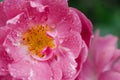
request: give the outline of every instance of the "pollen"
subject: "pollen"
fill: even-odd
[[[47,47],[54,48],[55,46],[54,42],[52,37],[47,34],[47,30],[48,32],[50,30],[46,24],[46,26],[40,25],[38,26],[34,26],[30,29],[23,33],[23,39],[22,37],[23,43],[23,44],[28,46],[28,50],[29,50],[31,55],[35,55],[41,58],[44,56],[46,55],[41,52]]]

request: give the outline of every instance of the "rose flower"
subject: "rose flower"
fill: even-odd
[[[0,79],[5,80],[75,80],[78,75],[81,71],[82,66],[83,64],[86,60],[91,37],[92,33],[92,25],[90,21],[86,18],[84,14],[76,9],[68,7],[68,3],[67,0],[3,0],[0,4]]]
[[[100,38],[99,33],[97,30],[97,33],[96,33],[91,45],[90,50],[90,52],[88,58],[84,64],[81,72],[79,75],[77,80],[120,80],[120,70],[119,65],[120,67],[120,49],[117,49],[117,40],[118,40],[116,36],[111,35],[107,35],[103,37],[101,37]]]

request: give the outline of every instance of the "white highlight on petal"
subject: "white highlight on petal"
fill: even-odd
[[[36,9],[40,12],[44,12],[44,10],[46,6],[42,5],[42,4],[31,1],[30,2],[31,7],[36,8],[38,8]]]
[[[73,56],[71,55],[73,57],[70,57],[73,62],[73,63],[70,64],[71,69],[72,67],[73,73],[76,73],[76,70],[77,64]]]
[[[9,24],[16,24],[18,21],[20,17],[23,13],[22,13],[18,15],[13,18],[8,20],[6,23]]]
[[[7,53],[11,52],[10,51],[10,49],[8,48],[6,48]]]
[[[48,35],[54,38],[57,36],[57,31],[55,30],[53,31],[49,32],[51,31],[47,32]]]
[[[67,52],[71,52],[69,48],[61,46],[59,46],[59,48]]]
[[[32,69],[30,71],[30,76],[29,75],[28,80],[32,80],[31,76],[32,77],[34,73]]]
[[[17,42],[12,44],[15,46],[20,46],[22,44],[19,42]]]

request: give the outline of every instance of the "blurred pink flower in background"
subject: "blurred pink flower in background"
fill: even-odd
[[[92,26],[91,22],[87,19],[83,13],[73,8],[69,8],[67,0],[14,0],[5,0],[2,2],[0,2],[0,80],[75,80],[78,75],[81,71],[82,67],[82,64],[86,61],[88,52],[88,48],[90,43],[90,41],[92,34]]]
[[[98,33],[96,33],[91,45],[90,50],[89,56],[87,60],[83,66],[83,68],[80,74],[79,75],[78,80],[120,80],[120,67],[119,69],[120,63],[120,50],[118,49],[117,48],[117,38],[116,36],[108,35],[104,37],[100,37],[99,35],[99,31],[96,32]]]

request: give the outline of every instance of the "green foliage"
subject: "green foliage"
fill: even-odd
[[[0,0],[1,3],[2,0]]]

